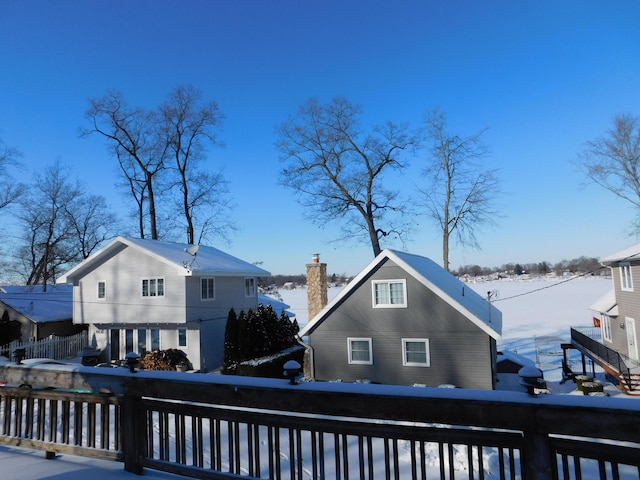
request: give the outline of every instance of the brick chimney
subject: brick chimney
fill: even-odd
[[[306,265],[307,286],[308,308],[308,320],[310,320],[328,304],[328,289],[326,263],[320,263],[319,254],[313,254],[313,258],[312,263]]]

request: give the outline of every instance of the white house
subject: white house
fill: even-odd
[[[222,365],[225,323],[230,309],[238,311],[258,307],[258,278],[271,275],[267,271],[212,247],[163,242],[154,240],[118,237],[63,275],[57,283],[73,283],[73,323],[89,325],[89,341],[105,352],[109,360],[123,359],[127,352],[135,351],[140,354],[159,349],[177,348],[185,352],[196,370],[209,371]]]

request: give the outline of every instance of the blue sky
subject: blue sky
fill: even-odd
[[[58,158],[70,166],[91,192],[104,195],[115,211],[124,211],[121,197],[115,190],[115,163],[100,138],[79,139],[88,99],[118,88],[131,104],[155,108],[176,85],[192,84],[218,103],[226,118],[220,137],[227,146],[210,151],[212,166],[224,169],[236,204],[235,215],[241,228],[230,244],[214,245],[245,260],[263,262],[262,267],[274,273],[302,273],[312,254],[319,251],[330,272],[356,274],[372,259],[370,245],[331,243],[339,228],[330,224],[322,230],[305,220],[292,192],[277,184],[280,163],[274,145],[274,128],[311,96],[326,101],[339,94],[364,107],[366,127],[391,119],[418,127],[425,112],[437,106],[447,113],[451,130],[464,136],[489,127],[483,138],[492,151],[486,166],[500,169],[504,194],[500,197],[498,226],[479,235],[482,251],[454,248],[449,259],[454,269],[463,264],[494,266],[510,262],[558,261],[583,255],[601,257],[637,242],[627,234],[634,211],[615,196],[596,187],[582,185],[584,180],[572,162],[586,141],[604,134],[616,113],[640,113],[640,4],[636,1],[454,1],[203,1],[65,1],[0,1],[0,138],[23,152],[28,169],[38,169]],[[416,230],[405,249],[441,261],[441,241],[435,227],[425,217],[417,217]],[[416,156],[404,177],[387,180],[413,188],[425,159]]]

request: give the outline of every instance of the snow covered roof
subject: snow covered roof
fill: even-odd
[[[599,313],[603,313],[610,316],[618,316],[618,308],[615,295],[615,290],[611,289],[607,293],[597,300],[594,304],[589,307],[590,310],[595,311]]]
[[[199,276],[203,275],[218,276],[271,276],[270,272],[210,246],[199,246],[195,255],[188,253],[187,249],[193,249],[193,245],[127,237],[117,237],[104,247],[64,274],[57,282],[62,283],[72,282],[76,278],[81,277],[98,266],[112,255],[126,248],[132,248],[174,267],[177,275],[186,276]]]
[[[502,328],[502,313],[493,304],[488,309],[487,300],[430,259],[417,255],[389,249],[385,249],[336,296],[329,304],[303,327],[300,332],[300,336],[308,335],[323,320],[324,316],[361,284],[366,277],[383,262],[388,259],[392,261],[433,292],[492,337],[497,339],[501,336]]]
[[[601,264],[610,265],[615,262],[626,261],[640,260],[640,244],[636,244],[623,250],[607,256],[601,260]]]
[[[291,318],[295,317],[295,314],[286,310],[291,306],[281,301],[269,296],[262,293],[258,293],[258,303],[265,305],[271,305],[274,311],[275,311],[279,317],[283,311]]]
[[[47,285],[47,291],[43,293],[43,287],[39,285],[37,286],[8,286],[0,287],[0,301],[7,306],[36,323],[42,323],[62,321],[72,319],[72,285]]]

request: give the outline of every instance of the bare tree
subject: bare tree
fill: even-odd
[[[640,117],[629,114],[622,114],[614,117],[613,126],[603,137],[587,142],[583,151],[578,154],[578,164],[588,179],[619,197],[629,202],[640,212]],[[636,218],[635,227],[636,231],[640,230],[640,213]]]
[[[113,234],[111,228],[115,219],[108,211],[103,197],[86,194],[82,185],[77,181],[72,181],[69,177],[68,170],[56,160],[43,171],[35,173],[33,183],[22,200],[18,216],[23,226],[23,244],[17,251],[18,265],[16,269],[21,270],[26,284],[31,285],[53,283],[59,275],[61,269],[66,268],[90,255],[101,243]]]
[[[200,91],[191,86],[178,86],[170,93],[168,100],[159,107],[159,115],[162,123],[163,137],[168,147],[168,158],[172,159],[172,167],[166,166],[177,174],[172,177],[170,182],[173,190],[177,191],[176,202],[179,217],[184,218],[187,243],[192,244],[198,243],[212,233],[225,237],[226,230],[232,227],[232,221],[223,221],[215,215],[221,215],[229,204],[227,196],[228,192],[227,183],[221,174],[209,172],[203,168],[208,145],[220,145],[216,134],[224,118],[215,102],[204,102]]]
[[[103,97],[90,100],[90,107],[85,114],[91,126],[81,130],[83,135],[98,133],[106,138],[110,147],[113,148],[126,184],[137,204],[139,233],[141,238],[145,237],[145,220],[148,216],[151,239],[158,239],[157,210],[155,186],[157,178],[164,168],[168,145],[159,137],[157,112],[129,107],[120,92],[112,91]]]
[[[107,240],[115,236],[119,223],[116,215],[111,212],[104,197],[85,193],[82,188],[79,196],[64,208],[74,245],[74,249],[79,260],[86,259]]]
[[[437,109],[425,116],[426,139],[430,146],[430,155],[423,173],[426,185],[419,187],[427,213],[437,224],[442,236],[443,267],[449,271],[450,238],[453,234],[461,245],[479,249],[476,233],[482,225],[494,225],[496,216],[495,199],[499,192],[498,170],[485,168],[480,161],[488,155],[488,148],[479,140],[484,130],[464,138],[447,132],[446,115]]]
[[[400,200],[397,192],[383,184],[384,173],[404,168],[401,156],[402,151],[414,145],[415,140],[408,132],[408,128],[389,122],[374,128],[367,134],[362,133],[361,120],[362,108],[341,97],[335,97],[325,105],[313,99],[300,106],[297,112],[277,128],[278,138],[276,145],[286,166],[281,171],[281,183],[297,192],[301,204],[308,208],[307,216],[316,224],[323,225],[327,222],[339,222],[342,226],[344,239],[367,239],[372,248],[374,256],[381,252],[381,239],[394,235],[400,239],[408,231],[409,223],[402,223],[409,204]]]
[[[152,239],[159,239],[162,215],[166,215],[162,234],[176,230],[177,223],[183,223],[181,232],[187,232],[187,243],[199,243],[201,239],[214,235],[225,238],[227,232],[236,228],[227,213],[232,206],[227,183],[221,173],[216,173],[207,167],[207,148],[212,145],[219,145],[217,134],[223,118],[216,103],[203,101],[201,92],[190,86],[178,86],[169,95],[167,100],[156,109],[131,108],[127,105],[121,93],[112,91],[103,97],[90,100],[90,107],[86,114],[91,126],[82,130],[83,135],[98,133],[106,138],[118,161],[122,179],[120,185],[133,197],[140,236],[144,238],[148,226]]]
[[[24,193],[25,189],[24,184],[17,182],[10,173],[11,168],[21,168],[22,164],[18,161],[22,154],[15,148],[7,146],[0,138],[0,210],[12,204],[16,203]]]

